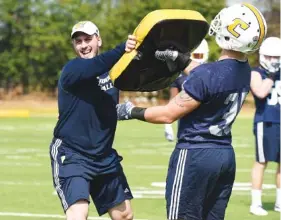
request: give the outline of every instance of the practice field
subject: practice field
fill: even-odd
[[[0,220],[51,219],[64,219],[59,200],[55,194],[52,184],[50,164],[48,149],[56,119],[55,117],[8,118],[0,118],[0,125],[0,216]],[[170,154],[174,147],[174,143],[167,142],[164,138],[163,125],[152,125],[136,121],[126,121],[118,124],[114,146],[124,158],[122,163],[135,198],[133,204],[136,219],[165,220],[164,183]],[[252,133],[252,118],[240,117],[234,125],[233,132],[233,143],[235,147],[237,162],[237,172],[234,190],[227,211],[225,220],[253,220],[257,219],[272,220],[279,219],[279,214],[273,211],[275,196],[274,176],[276,165],[270,164],[265,174],[263,205],[269,211],[269,215],[265,217],[257,217],[249,214],[250,196],[250,175],[252,164],[254,160],[254,141]],[[107,215],[99,218],[92,203],[90,207],[90,219],[109,219]]]

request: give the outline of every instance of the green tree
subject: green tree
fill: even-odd
[[[0,0],[0,58],[2,62],[0,64],[0,79],[2,83],[11,82],[24,85],[26,93],[33,90],[49,90],[53,91],[56,88],[58,76],[63,66],[67,61],[75,56],[72,49],[70,34],[72,26],[77,22],[81,20],[90,20],[97,24],[100,29],[103,42],[103,50],[109,49],[124,41],[129,33],[132,33],[138,24],[146,14],[156,9],[175,8],[196,10],[202,13],[209,22],[224,5],[224,0],[197,1],[193,0],[168,0],[164,1],[160,0],[54,0],[8,0]],[[207,38],[211,46],[211,59],[217,58],[217,49],[213,49],[213,40]]]

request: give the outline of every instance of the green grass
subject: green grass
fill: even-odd
[[[63,215],[59,199],[53,194],[54,190],[52,184],[50,164],[48,151],[49,145],[52,135],[52,131],[56,121],[56,117],[52,118],[44,118],[35,117],[27,119],[11,118],[4,118],[0,119],[0,168],[1,175],[0,182],[0,219],[6,220],[45,219],[55,219],[53,218],[27,217],[11,216],[3,216],[3,212],[22,213]],[[152,182],[164,182],[165,180],[169,157],[174,147],[174,143],[167,142],[163,137],[163,125],[151,125],[146,123],[135,121],[129,121],[125,122],[120,122],[118,125],[114,146],[124,158],[122,163],[130,185],[132,190],[136,197],[143,196],[143,198],[135,198],[132,202],[136,219],[165,220],[165,201],[162,194],[143,194],[144,191],[157,191],[164,192],[164,187],[151,186]],[[254,141],[252,133],[252,122],[251,118],[239,118],[233,128],[233,143],[235,148],[237,159],[237,169],[236,182],[240,182],[245,183],[250,182],[250,172],[254,159]],[[265,189],[263,199],[264,207],[269,211],[269,215],[265,217],[257,217],[249,214],[250,196],[250,191],[234,190],[228,207],[225,220],[235,220],[239,219],[248,220],[260,219],[269,220],[279,219],[279,214],[273,211],[272,212],[275,200],[275,189]],[[274,184],[274,173],[266,171],[264,184]],[[97,217],[95,209],[91,202],[90,209],[90,216]],[[276,164],[270,164],[267,170],[270,171],[275,170]]]

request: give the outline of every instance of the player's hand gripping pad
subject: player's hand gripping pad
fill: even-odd
[[[125,53],[110,71],[110,76],[116,88],[125,91],[154,91],[162,89],[170,85],[184,68],[188,65],[190,61],[189,56],[190,52],[198,46],[208,32],[209,25],[203,16],[199,12],[190,10],[165,9],[154,11],[145,16],[133,33],[137,39],[137,44],[135,49],[129,53]]]

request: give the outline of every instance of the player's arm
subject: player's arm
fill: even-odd
[[[194,110],[199,107],[200,103],[194,99],[183,90],[177,95],[172,99],[171,99],[167,105],[163,106],[158,106],[147,108],[144,113],[144,121],[157,124],[168,123],[172,123],[187,114],[188,114]],[[133,109],[132,112],[132,116],[133,118],[137,118],[139,109]],[[137,108],[139,107],[134,107]]]
[[[251,83],[250,85],[252,93],[257,97],[261,99],[262,99],[266,98],[269,94],[274,83],[273,79],[269,77],[265,79],[262,79],[262,77],[260,73],[256,71],[252,71],[251,74]]]
[[[201,64],[195,61],[193,59],[190,63],[183,71],[186,75],[189,75],[192,70],[196,67],[200,65]]]
[[[175,87],[171,87],[169,90],[170,98],[170,100],[174,98],[179,92],[179,89]]]
[[[163,124],[172,123],[182,117],[188,114],[200,106],[201,102],[205,101],[206,97],[208,97],[207,88],[205,85],[203,80],[198,78],[193,75],[193,77],[190,77],[183,85],[183,90],[172,99],[171,99],[167,105],[163,106],[158,106],[146,108],[136,107],[129,101],[122,104],[117,104],[117,112],[118,120],[123,120],[136,119],[144,121],[151,123],[159,124]]]

